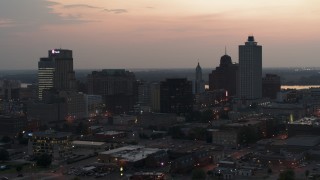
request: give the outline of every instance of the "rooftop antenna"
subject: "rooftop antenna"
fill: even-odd
[[[225,45],[225,55],[227,55],[227,49]]]

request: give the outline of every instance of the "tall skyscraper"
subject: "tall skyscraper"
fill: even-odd
[[[262,46],[258,45],[255,41],[253,36],[249,36],[247,42],[245,42],[245,45],[239,45],[239,72],[240,80],[239,78],[240,83],[239,92],[238,94],[240,99],[247,100],[254,100],[262,98]]]
[[[239,65],[235,63],[232,63],[232,60],[230,56],[225,53],[226,54],[221,57],[219,67],[218,67],[209,74],[209,90],[211,91],[215,90],[222,89],[226,90],[228,92],[228,96],[235,96],[237,91],[238,85],[238,73]]]
[[[39,100],[42,100],[43,92],[45,90],[46,90],[50,89],[54,87],[54,71],[55,69],[54,62],[52,59],[48,58],[40,58],[40,60],[38,63],[38,96]]]
[[[73,69],[73,64],[72,51],[63,49],[54,49],[48,51],[48,57],[40,58],[40,61],[38,63],[38,96],[39,100],[42,100],[44,90],[48,90],[54,88],[59,91],[67,91],[75,89],[75,73]]]
[[[204,82],[202,78],[202,68],[200,66],[199,61],[198,64],[196,68],[195,87],[195,94],[199,94],[204,92],[205,91],[205,87]]]
[[[54,80],[54,88],[60,91],[61,90],[65,90],[63,91],[70,90],[74,90],[75,88],[75,73],[73,69],[73,61],[72,52],[71,50],[61,49],[52,49],[54,50],[49,50],[49,58],[53,60],[55,65]]]

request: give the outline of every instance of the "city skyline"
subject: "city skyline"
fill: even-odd
[[[74,69],[121,68],[193,68],[199,59],[202,68],[213,68],[217,66],[226,45],[228,53],[236,63],[239,59],[237,46],[244,43],[248,35],[254,35],[260,44],[264,44],[263,67],[318,67],[320,40],[317,33],[320,29],[316,24],[320,18],[320,3],[314,0],[310,1],[294,0],[259,2],[241,1],[231,0],[227,2],[213,1],[197,1],[193,0],[185,1],[179,0],[172,2],[138,0],[134,2],[120,0],[103,2],[96,0],[88,2],[73,0],[66,2],[59,0],[42,1],[38,0],[32,0],[24,1],[13,0],[0,2],[0,37],[2,41],[0,51],[2,65],[0,69],[37,69],[36,65],[39,58],[44,56],[47,49],[61,48],[72,49],[74,53]]]

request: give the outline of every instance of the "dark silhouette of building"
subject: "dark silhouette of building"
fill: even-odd
[[[202,78],[202,68],[200,66],[199,61],[198,64],[196,68],[196,72],[195,87],[195,94],[200,94],[204,92],[205,90],[205,86],[204,82]]]
[[[213,70],[209,75],[209,90],[211,91],[221,89],[225,89],[228,93],[229,96],[235,96],[237,91],[238,83],[237,78],[238,80],[238,73],[239,65],[234,63],[232,63],[232,61],[231,57],[226,54],[221,57],[219,67],[216,67],[216,70]]]
[[[48,51],[48,57],[40,58],[38,65],[38,98],[42,101],[43,92],[52,88],[53,88],[59,91],[66,91],[75,90],[75,73],[73,69],[73,59],[71,50],[61,49],[53,49]]]
[[[193,108],[193,101],[192,86],[192,82],[187,80],[186,78],[177,78],[173,79],[166,79],[166,81],[162,81],[160,84],[160,111],[163,113],[178,113],[176,114],[191,112]]]
[[[108,110],[114,113],[123,113],[132,110],[136,100],[137,89],[137,85],[135,76],[133,72],[130,72],[123,69],[106,69],[101,71],[94,71],[87,76],[88,88],[88,94],[98,95],[102,96],[107,109]]]
[[[239,97],[240,98],[244,100],[254,100],[261,99],[262,97],[262,46],[258,45],[259,44],[255,41],[253,36],[249,36],[247,42],[245,42],[245,45],[239,45],[239,93],[237,93]]]
[[[54,88],[60,91],[62,90],[66,91],[71,90],[75,90],[75,82],[76,84],[75,77],[75,73],[73,69],[73,61],[72,52],[71,50],[61,49],[55,49],[49,51],[49,58],[53,59],[55,63],[54,82]]]
[[[266,74],[266,76],[262,78],[262,93],[263,97],[272,99],[276,99],[277,97],[277,93],[280,92],[281,88],[280,76],[273,74]]]
[[[8,116],[0,115],[0,127],[1,135],[15,135],[20,132],[26,127],[27,123],[27,118],[24,116],[16,116],[10,115]]]

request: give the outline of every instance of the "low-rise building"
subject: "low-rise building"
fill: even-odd
[[[27,125],[27,119],[26,117],[14,116],[7,116],[1,115],[0,118],[0,129],[1,135],[15,135],[25,129]]]
[[[121,167],[125,167],[132,166],[139,167],[144,166],[153,167],[162,166],[167,163],[167,154],[165,150],[156,148],[147,148],[143,146],[131,145],[130,146],[126,146],[103,152],[98,153],[98,160],[99,162],[108,163],[114,163]]]
[[[29,139],[28,146],[28,151],[29,155],[36,156],[38,156],[45,153],[51,155],[52,155],[53,159],[59,160],[63,160],[71,156],[72,154],[72,144],[70,139],[71,133],[67,132],[56,132],[52,130],[46,130],[48,131],[38,132],[34,132],[31,139]]]
[[[102,132],[96,133],[94,136],[99,139],[102,140],[113,140],[121,138],[125,138],[127,136],[126,132],[120,131],[104,131]]]
[[[238,134],[237,130],[230,129],[228,130],[210,129],[210,131],[208,131],[212,133],[212,143],[214,144],[226,146],[233,147],[237,147],[238,143]]]

